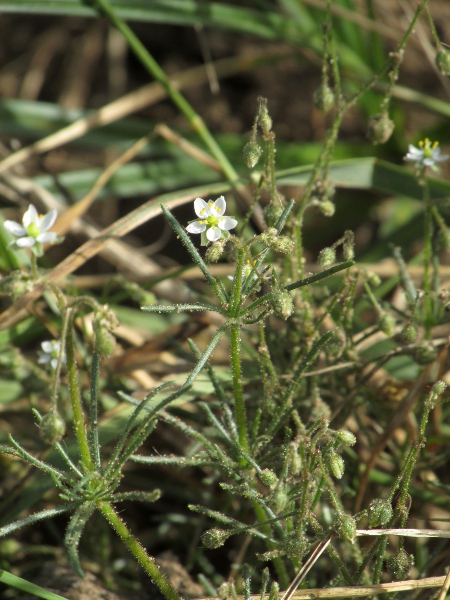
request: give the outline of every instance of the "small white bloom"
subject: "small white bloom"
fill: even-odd
[[[194,202],[194,210],[199,219],[190,222],[186,229],[190,233],[195,234],[199,233],[202,234],[206,232],[206,237],[209,242],[214,242],[227,235],[223,233],[236,227],[237,223],[236,219],[224,215],[226,208],[226,202],[224,196],[220,196],[215,202],[209,201],[208,203],[200,198],[196,198]]]
[[[58,362],[58,358],[60,354],[61,350],[61,344],[59,340],[48,340],[41,343],[42,352],[41,352],[37,362],[40,364],[49,364],[53,370],[56,370]],[[62,364],[66,363],[66,356],[64,350],[62,353]]]
[[[30,247],[36,256],[41,256],[43,252],[42,244],[47,243],[53,243],[57,238],[57,233],[48,231],[54,225],[58,212],[54,209],[50,210],[45,216],[39,215],[34,205],[30,204],[28,210],[23,214],[22,225],[10,220],[5,221],[4,225],[7,230],[19,239],[15,240],[11,243],[21,248]]]
[[[417,166],[430,167],[436,171],[438,170],[437,163],[447,160],[448,155],[442,155],[438,142],[432,143],[427,137],[424,140],[419,142],[417,147],[410,144],[408,147],[408,152],[403,160],[415,162]]]

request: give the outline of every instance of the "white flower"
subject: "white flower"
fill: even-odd
[[[5,221],[4,225],[7,230],[19,239],[15,240],[11,243],[23,248],[30,247],[36,256],[41,256],[43,252],[42,244],[47,243],[53,243],[57,238],[57,233],[48,231],[53,225],[57,216],[57,211],[54,209],[50,210],[45,216],[39,215],[34,205],[30,204],[28,210],[23,214],[22,225],[10,220]]]
[[[41,343],[42,352],[41,352],[37,362],[40,364],[47,364],[49,363],[52,369],[56,370],[58,362],[58,358],[61,351],[61,344],[59,340],[48,340]],[[66,356],[63,350],[62,357],[62,364],[64,364],[66,360]]]
[[[417,147],[410,144],[408,147],[408,152],[403,160],[415,162],[417,166],[431,167],[434,170],[438,170],[437,163],[447,160],[448,155],[443,155],[442,156],[438,141],[433,143],[427,138],[419,142]]]
[[[236,227],[237,223],[236,219],[224,215],[226,208],[226,202],[224,196],[220,196],[215,202],[209,201],[207,204],[202,198],[196,198],[194,202],[194,210],[199,219],[190,222],[186,229],[190,233],[194,234],[206,232],[207,241],[214,242],[218,240],[222,237],[227,237],[223,234]]]

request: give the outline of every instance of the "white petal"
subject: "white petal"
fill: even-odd
[[[220,229],[225,230],[230,230],[236,227],[238,223],[239,222],[235,219],[231,217],[224,217],[219,220],[219,221],[218,225]]]
[[[57,217],[57,213],[56,209],[52,209],[41,219],[39,227],[41,232],[44,232],[51,228],[55,221]]]
[[[39,225],[39,216],[36,209],[34,205],[30,204],[28,210],[24,213],[22,222],[25,228],[29,228],[27,227],[32,223]]]
[[[51,358],[49,354],[40,354],[42,355],[38,357],[38,361],[36,361],[40,364],[45,364],[49,362]]]
[[[433,158],[424,158],[423,161],[422,161],[425,166],[430,166],[430,167],[434,165],[435,163],[435,159]]]
[[[38,243],[49,243],[54,241],[58,237],[56,233],[54,232],[46,232],[38,235],[36,239]]]
[[[217,217],[221,216],[225,213],[226,207],[226,202],[224,196],[220,196],[214,203],[212,209],[212,214]]]
[[[16,245],[20,247],[32,247],[35,243],[36,242],[35,238],[31,237],[22,237],[16,241]]]
[[[9,232],[18,237],[22,237],[27,235],[27,233],[23,227],[19,224],[13,221],[9,220],[8,220],[4,222],[4,226]]]
[[[49,354],[52,352],[53,348],[53,342],[49,340],[47,340],[41,343],[41,345],[42,351],[48,354]]]
[[[207,226],[203,223],[198,222],[200,221],[192,221],[186,228],[186,229],[189,233],[196,234],[204,232]]]
[[[206,235],[208,240],[212,242],[218,241],[221,237],[221,231],[219,228],[215,227],[211,227],[207,230]]]
[[[210,211],[208,205],[204,200],[200,198],[196,198],[194,202],[194,209],[197,216],[201,218],[204,218],[210,215]]]

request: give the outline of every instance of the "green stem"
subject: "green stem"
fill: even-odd
[[[110,4],[108,0],[95,0],[95,2],[100,9],[117,29],[121,32],[132,50],[148,71],[162,86],[166,92],[168,96],[188,121],[193,129],[200,137],[219,163],[226,177],[231,181],[237,180],[238,176],[233,167],[213,137],[202,119],[195,111],[180,92],[173,86],[170,80],[149,52],[125,22],[119,17]]]
[[[66,338],[70,316],[70,310],[65,311],[63,325],[61,333],[60,344],[60,348],[58,358],[57,366],[53,375],[53,380],[51,400],[52,410],[57,410],[57,405],[58,393],[60,381],[60,375],[66,343]]]
[[[432,251],[433,219],[432,208],[429,191],[429,187],[427,182],[425,182],[423,196],[425,206],[424,225],[424,258],[424,283],[423,283],[425,295],[424,299],[425,317],[424,321],[425,327],[425,338],[430,340],[431,328],[433,324],[433,309],[431,295],[431,281]]]
[[[241,359],[240,336],[241,332],[239,323],[234,323],[231,327],[230,331],[231,351],[231,364],[233,384],[234,393],[235,411],[238,432],[238,436],[240,444],[247,453],[249,449],[247,434],[247,429],[246,414],[242,381]]]
[[[36,280],[38,277],[37,258],[35,254],[33,252],[31,255],[31,267],[33,276]]]
[[[73,423],[80,453],[85,471],[94,471],[94,467],[90,453],[85,424],[85,419],[82,407],[77,377],[77,370],[74,352],[74,345],[73,324],[70,319],[67,328],[66,350],[69,387],[70,396],[73,415]],[[72,309],[67,309],[68,319]]]
[[[131,553],[137,560],[167,600],[182,600],[182,598],[165,576],[160,570],[154,559],[148,555],[146,551],[136,538],[130,532],[122,520],[115,511],[111,504],[106,502],[100,502],[97,507],[100,511]]]

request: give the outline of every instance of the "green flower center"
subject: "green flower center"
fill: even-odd
[[[41,233],[37,224],[33,222],[26,228],[26,230],[29,236],[35,238]]]
[[[216,217],[212,215],[209,215],[206,220],[209,226],[217,226],[219,222],[219,219]]]

